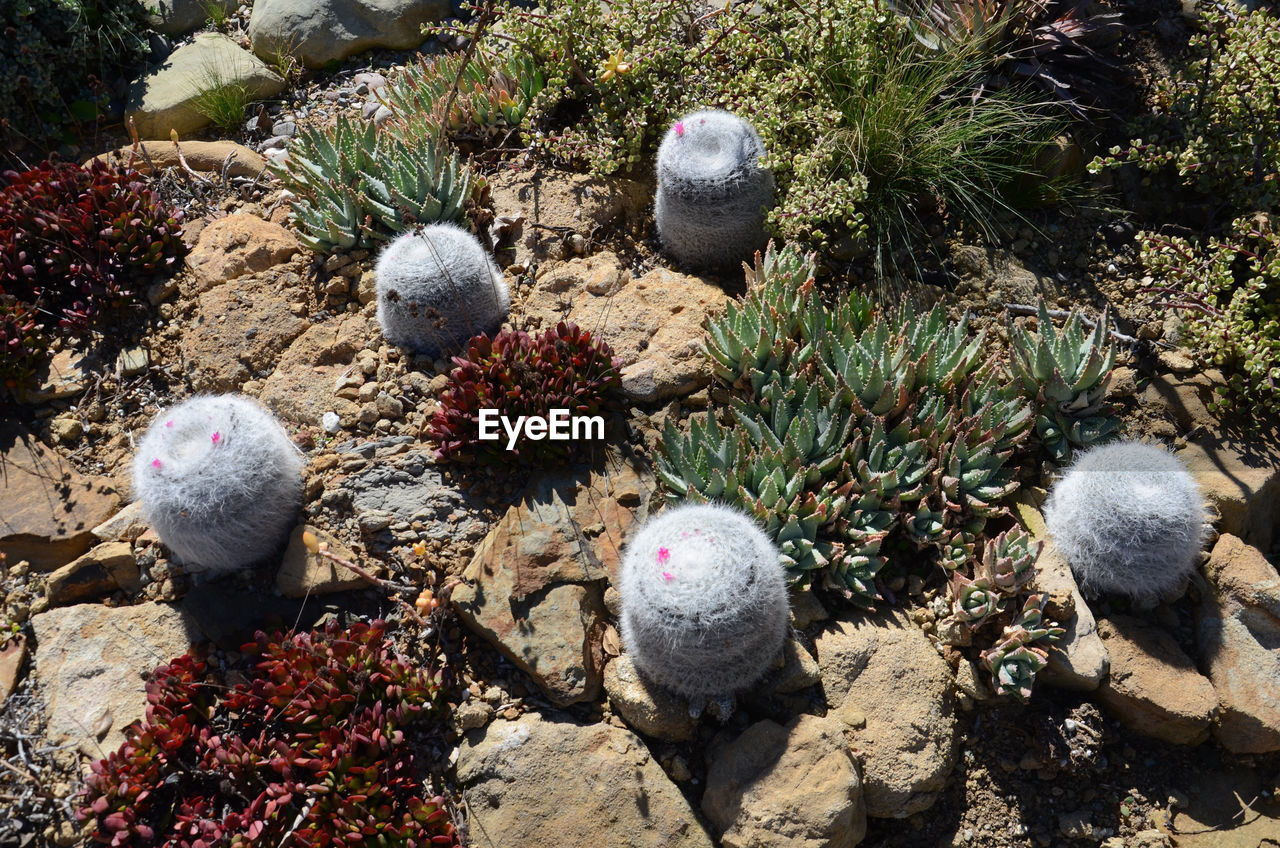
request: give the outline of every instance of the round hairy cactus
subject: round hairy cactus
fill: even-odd
[[[238,395],[198,396],[159,414],[140,442],[133,463],[134,489],[147,519],[165,545],[192,571],[230,572],[258,562],[278,550],[296,523],[301,502],[303,458],[274,416],[251,400]]]
[[[768,670],[779,652],[788,626],[789,606],[778,550],[750,518],[733,508],[712,504],[687,504],[670,508],[646,523],[628,546],[621,565],[622,635],[627,651],[641,674],[674,692],[691,697],[730,695],[753,684]]]
[[[1205,536],[1206,513],[1200,491],[1190,474],[1172,454],[1160,447],[1130,441],[1107,444],[1083,453],[1053,488],[1045,505],[1044,518],[1055,543],[1070,565],[1084,593],[1091,596],[1106,592],[1146,602],[1179,596],[1189,575],[1195,570]]]
[[[657,156],[658,187],[655,202],[655,220],[664,248],[681,263],[696,268],[726,267],[747,259],[765,243],[765,214],[774,197],[774,177],[759,161],[766,151],[758,134],[748,122],[728,112],[711,110],[692,113],[680,119],[665,135]]]
[[[377,318],[387,341],[434,356],[461,345],[477,334],[495,331],[508,314],[511,299],[505,281],[477,238],[462,228],[447,224],[437,224],[403,234],[392,241],[383,251],[376,265]]]

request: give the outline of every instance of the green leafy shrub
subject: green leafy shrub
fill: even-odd
[[[96,118],[105,103],[104,90],[92,82],[104,83],[131,72],[147,54],[147,15],[140,0],[0,0],[0,22],[5,36],[0,42],[0,140],[15,147],[21,138],[37,146],[56,141],[64,126]]]
[[[1204,364],[1222,368],[1227,377],[1227,386],[1220,388],[1213,407],[1220,413],[1235,408],[1252,408],[1280,414],[1280,234],[1271,215],[1260,213],[1234,220],[1227,234],[1198,245],[1182,237],[1141,233],[1142,259],[1149,273],[1161,283],[1172,307],[1178,309],[1183,319],[1183,342],[1192,348]]]
[[[1222,7],[1206,6],[1201,17],[1201,29],[1191,40],[1192,60],[1175,68],[1171,79],[1159,81],[1156,96],[1162,114],[1143,118],[1136,129],[1140,137],[1089,164],[1094,173],[1129,162],[1150,173],[1174,169],[1184,184],[1220,201],[1227,198],[1234,213],[1273,209],[1280,200],[1280,18],[1260,8],[1248,13],[1231,3]]]
[[[191,848],[198,846],[317,845],[455,846],[461,844],[440,797],[425,797],[402,727],[435,711],[437,680],[392,653],[382,621],[340,629],[333,621],[322,631],[292,636],[261,634],[241,652],[259,658],[248,680],[227,688],[212,678],[205,662],[188,654],[156,669],[147,684],[146,720],[128,731],[121,749],[92,764],[80,818],[93,820],[92,841],[97,844]]]
[[[503,330],[491,339],[484,333],[472,339],[466,357],[453,357],[455,367],[440,398],[440,407],[429,421],[428,436],[437,443],[436,458],[458,460],[479,459],[486,462],[544,464],[564,461],[589,445],[585,441],[521,440],[515,449],[508,452],[505,433],[497,440],[481,440],[479,418],[482,409],[494,409],[512,421],[523,415],[547,417],[553,409],[564,409],[573,417],[595,415],[616,400],[609,395],[620,386],[617,364],[608,345],[572,323],[563,322],[539,335]]]
[[[476,185],[468,167],[431,137],[403,139],[389,133],[380,133],[374,122],[360,123],[342,115],[331,128],[303,127],[291,146],[285,164],[273,160],[269,166],[295,196],[290,200],[291,220],[300,232],[300,242],[318,252],[372,245],[421,224],[461,221]]]
[[[813,282],[814,259],[789,246],[779,251],[771,247],[748,274],[748,293],[708,323],[707,351],[717,378],[738,392],[726,410],[714,410],[684,433],[668,423],[657,472],[671,499],[732,503],[752,514],[779,547],[783,564],[795,583],[832,589],[854,604],[868,608],[881,597],[877,577],[887,560],[886,544],[931,552],[941,566],[955,575],[955,590],[988,577],[1003,594],[983,621],[982,632],[998,637],[1022,609],[1030,560],[1013,549],[1016,539],[987,540],[988,521],[1007,521],[1008,511],[1001,503],[1018,488],[1010,459],[1032,424],[1032,411],[1013,382],[1001,378],[995,358],[981,356],[983,335],[970,337],[966,320],[949,321],[941,306],[921,315],[906,305],[887,310],[855,291],[828,307],[818,296]],[[956,645],[972,645],[976,618],[953,630]]]

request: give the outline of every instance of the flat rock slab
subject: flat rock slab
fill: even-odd
[[[284,50],[311,69],[380,47],[402,50],[422,45],[421,25],[440,21],[451,10],[448,0],[258,0],[253,5],[249,28],[249,35],[254,53],[269,59],[276,50]]]
[[[318,542],[328,545],[328,551],[346,560],[355,561],[355,555],[328,533],[322,530],[301,524],[293,531],[276,578],[276,586],[284,596],[294,598],[369,588],[369,583],[364,578],[347,568],[308,550],[303,540],[303,534],[308,531],[314,534]],[[376,574],[379,570],[376,565],[366,564],[366,570]]]
[[[648,402],[690,393],[711,382],[711,371],[702,350],[703,324],[708,315],[720,312],[731,299],[716,283],[660,267],[635,280],[614,253],[604,252],[566,262],[540,276],[524,307],[532,327],[552,327],[561,320],[569,320],[599,336],[610,345],[622,366],[622,391],[633,400]]]
[[[702,800],[702,810],[721,833],[720,844],[727,848],[852,848],[861,842],[866,830],[866,812],[859,773],[845,739],[846,726],[840,719],[800,715],[785,727],[768,720],[752,725],[731,743],[713,753],[707,776],[707,788]]]
[[[1260,551],[1228,533],[1218,539],[1204,571],[1215,592],[1206,594],[1197,611],[1198,643],[1202,661],[1223,709],[1214,733],[1221,745],[1234,753],[1266,753],[1280,750],[1280,575]]]
[[[335,396],[338,380],[352,371],[355,356],[377,332],[375,325],[361,314],[348,315],[314,324],[294,340],[279,358],[274,371],[264,384],[260,400],[279,416],[302,426],[319,427],[325,412],[337,411],[344,427],[354,425],[359,408],[356,403]]]
[[[1227,440],[1209,440],[1199,443],[1189,443],[1175,455],[1186,466],[1207,499],[1219,513],[1218,529],[1262,550],[1270,550],[1276,539],[1275,530],[1280,521],[1280,448],[1264,439],[1242,444]]]
[[[395,521],[422,522],[421,534],[431,538],[447,538],[465,542],[479,541],[488,527],[481,512],[483,504],[463,492],[445,478],[429,452],[415,451],[383,459],[346,479],[342,485],[350,495],[353,506],[362,525],[370,526],[370,518],[379,517],[387,523]]]
[[[170,55],[161,66],[135,81],[130,91],[126,120],[132,119],[140,138],[167,140],[173,130],[183,136],[210,124],[210,119],[198,111],[193,104],[201,91],[223,84],[243,86],[249,101],[272,97],[285,89],[285,81],[261,60],[222,33],[200,33],[192,43],[181,46]]]
[[[130,544],[122,540],[98,544],[88,552],[50,574],[46,583],[46,595],[51,605],[60,606],[98,599],[120,588],[134,594],[141,589],[140,572]]]
[[[1098,699],[1134,732],[1177,744],[1195,745],[1208,738],[1211,721],[1219,703],[1210,682],[1198,672],[1193,661],[1180,649],[1175,639],[1162,629],[1127,616],[1116,615],[1099,623],[1099,633],[1107,648],[1110,659],[1110,673],[1098,690]]]
[[[601,640],[604,630],[603,588],[610,575],[616,572],[628,531],[647,512],[647,497],[654,484],[646,471],[633,463],[606,460],[607,473],[577,471],[549,476],[531,485],[520,503],[511,507],[478,548],[463,577],[469,582],[455,589],[451,599],[462,620],[534,678],[555,703],[564,705],[594,698],[600,691],[603,667]]]
[[[96,156],[85,162],[86,166],[96,160],[129,164],[133,169],[145,174],[172,168],[180,168],[182,159],[194,171],[221,175],[225,164],[228,176],[256,178],[266,170],[266,158],[246,146],[230,141],[207,141],[193,140],[181,141],[180,146],[167,140],[140,141],[136,155],[132,146],[127,146]]]
[[[632,732],[606,724],[581,725],[566,716],[529,714],[514,722],[499,720],[467,735],[460,748],[456,778],[466,789],[474,843],[501,846],[609,846],[613,848],[711,848],[714,844],[688,802]]]
[[[831,712],[855,730],[852,746],[861,766],[867,815],[880,818],[904,818],[927,809],[937,800],[955,760],[956,726],[951,670],[922,631],[902,614],[863,615],[855,621],[830,621],[815,639],[817,658]]]
[[[96,541],[93,529],[112,516],[120,504],[119,496],[109,480],[81,474],[65,460],[30,434],[10,426],[0,428],[0,549],[11,565],[26,559],[37,572],[54,570],[87,551]]]

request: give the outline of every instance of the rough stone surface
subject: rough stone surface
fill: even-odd
[[[134,82],[130,92],[125,121],[132,119],[141,139],[168,139],[172,130],[184,135],[208,125],[210,120],[192,105],[201,90],[220,84],[239,84],[245,87],[249,101],[275,96],[285,88],[285,81],[263,62],[222,33],[200,33],[194,41],[178,48],[159,67]]]
[[[575,234],[589,240],[598,227],[638,220],[652,201],[652,190],[640,183],[616,177],[601,178],[538,167],[512,171],[504,168],[490,178],[490,190],[494,210],[499,222],[506,221],[514,251],[500,251],[497,257],[528,266],[536,260],[561,257],[568,236]]]
[[[37,376],[41,384],[36,388],[25,393],[23,400],[30,403],[40,403],[77,396],[84,392],[94,371],[101,369],[102,363],[90,354],[84,354],[71,350],[63,349],[52,356],[46,366],[40,366]]]
[[[765,675],[755,689],[762,692],[781,694],[795,693],[821,682],[821,672],[817,662],[797,639],[789,637],[784,642],[775,667]]]
[[[853,737],[853,752],[860,762],[868,816],[900,819],[929,808],[936,800],[954,763],[956,730],[951,670],[919,628],[902,614],[864,615],[854,622],[830,621],[814,640],[826,696],[834,714],[857,730]]]
[[[467,792],[472,834],[483,834],[483,843],[498,846],[582,846],[603,844],[601,835],[607,832],[610,848],[712,848],[713,843],[682,794],[653,759],[640,739],[630,732],[604,723],[582,726],[566,716],[528,714],[513,722],[499,720],[468,734],[460,748],[456,776]]]
[[[124,507],[118,512],[94,528],[91,532],[96,539],[104,542],[125,541],[132,542],[145,533],[148,527],[142,511],[141,501],[134,501]]]
[[[1217,708],[1217,698],[1209,681],[1198,673],[1192,660],[1184,654],[1173,637],[1163,630],[1127,616],[1116,615],[1099,623],[1099,633],[1107,648],[1110,661],[1110,674],[1097,691],[1099,700],[1133,731],[1177,744],[1195,745],[1208,738],[1211,720]]]
[[[356,561],[356,556],[327,532],[310,526],[300,525],[293,531],[276,578],[276,585],[280,592],[287,597],[296,598],[366,588],[370,585],[364,578],[347,568],[309,551],[303,541],[303,532],[311,531],[320,543],[327,543],[329,552],[349,561]],[[379,570],[376,563],[359,563],[376,576]]]
[[[438,21],[450,12],[450,4],[445,0],[258,0],[253,6],[248,32],[253,51],[264,58],[270,58],[278,48],[283,48],[310,69],[379,47],[401,50],[416,47],[423,42],[421,25]]]
[[[26,639],[24,635],[20,633],[0,644],[0,707],[3,707],[5,701],[16,688],[22,668],[28,653]]]
[[[1208,440],[1198,443],[1190,443],[1176,454],[1188,469],[1206,497],[1219,513],[1218,531],[1240,537],[1245,542],[1265,551],[1270,549],[1276,540],[1275,529],[1280,522],[1280,449],[1273,440],[1259,439],[1242,444],[1224,440]]]
[[[233,11],[237,5],[229,0],[153,0],[148,5],[150,26],[158,32],[168,35],[183,35],[205,25],[210,20],[209,7],[215,5],[227,11]]]
[[[35,437],[12,426],[0,427],[0,551],[6,555],[11,565],[26,559],[36,571],[51,571],[69,562],[89,549],[95,540],[92,530],[112,515],[119,506],[119,496],[107,480],[83,475],[54,451],[41,444]]]
[[[46,701],[48,721],[47,735],[53,745],[71,741],[88,756],[101,758],[124,742],[123,728],[144,715],[145,689],[141,673],[186,652],[199,635],[175,607],[161,603],[113,608],[91,603],[51,610],[31,618],[36,638],[35,674]]]
[[[308,321],[295,315],[289,308],[290,292],[280,279],[271,280],[264,275],[240,280],[233,286],[219,286],[198,296],[198,321],[181,339],[181,350],[185,373],[197,390],[212,392],[236,392],[248,381],[268,376],[284,351],[311,326]]]
[[[592,473],[584,486],[576,469],[535,482],[518,505],[512,506],[478,548],[464,575],[469,584],[456,588],[451,598],[463,621],[529,673],[556,703],[563,705],[593,698],[599,692],[604,664],[601,643],[604,627],[603,584],[617,569],[628,529],[645,516],[652,483],[646,472],[627,461],[606,461],[607,474]]]
[[[182,157],[192,170],[220,175],[227,162],[227,176],[256,178],[266,170],[266,159],[262,155],[243,145],[227,140],[216,141],[182,140],[179,145]],[[121,147],[116,150],[101,154],[85,162],[86,166],[95,159],[109,162],[113,160],[129,164],[136,170],[145,174],[151,173],[153,167],[160,172],[170,168],[181,168],[179,149],[171,140],[140,141],[138,154],[134,157],[132,146]]]
[[[735,740],[712,755],[701,809],[721,833],[720,842],[725,848],[849,848],[860,843],[866,831],[866,812],[858,770],[845,740],[844,725],[839,719],[800,715],[785,727],[768,720],[752,725]]]
[[[1036,564],[1037,572],[1033,586],[1048,595],[1051,610],[1058,616],[1054,619],[1065,631],[1060,639],[1048,647],[1048,665],[1037,676],[1038,680],[1060,688],[1091,692],[1100,685],[1108,670],[1108,660],[1106,647],[1097,632],[1096,619],[1080,591],[1067,561],[1057,550],[1047,532],[1039,507],[1030,494],[1023,491],[1019,496],[1014,508],[1021,522],[1035,540],[1046,543]]]
[[[131,593],[136,592],[141,588],[138,566],[129,543],[117,541],[99,544],[77,559],[58,569],[48,576],[46,586],[46,596],[52,606],[68,605],[99,598],[119,588]]]
[[[429,452],[409,452],[381,461],[350,477],[343,484],[350,496],[358,518],[364,526],[367,517],[385,517],[391,520],[420,521],[425,525],[421,533],[428,538],[448,538],[467,541],[479,541],[487,528],[480,513],[481,505],[444,479]]]
[[[669,741],[686,741],[692,738],[698,722],[689,715],[689,705],[686,700],[644,680],[628,656],[624,654],[608,663],[604,671],[603,685],[615,713],[636,731],[646,736]]]
[[[195,245],[185,259],[193,273],[200,291],[205,291],[246,274],[263,271],[285,262],[302,250],[296,237],[283,226],[247,213],[236,213],[213,221],[202,229]]]
[[[376,331],[368,318],[356,313],[313,325],[294,340],[280,358],[272,375],[265,382],[259,398],[279,416],[301,425],[319,426],[325,413],[331,411],[337,412],[344,427],[353,424],[360,407],[352,401],[334,396],[338,380],[353,369],[352,362],[357,352],[365,348],[366,342]]]
[[[1280,580],[1275,567],[1255,548],[1226,533],[1219,538],[1203,571],[1215,590],[1204,597],[1197,611],[1198,640],[1202,666],[1206,669],[1223,710],[1214,732],[1221,745],[1236,753],[1264,753],[1280,750]]]
[[[707,315],[721,311],[730,298],[720,287],[704,279],[660,268],[634,280],[615,254],[604,251],[584,259],[573,259],[540,276],[526,303],[526,316],[533,327],[551,327],[561,320],[570,320],[597,333],[611,346],[622,367],[623,390],[634,400],[649,402],[692,392],[709,383],[712,375],[701,350],[702,326]]]

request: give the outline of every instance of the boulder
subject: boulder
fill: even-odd
[[[140,137],[146,139],[168,139],[173,131],[183,135],[199,130],[210,123],[210,119],[198,111],[193,104],[202,92],[219,85],[243,85],[248,101],[271,97],[285,89],[285,81],[258,58],[221,33],[200,33],[193,42],[177,48],[162,65],[132,83],[125,121],[132,120]]]
[[[52,571],[84,553],[97,541],[92,530],[116,512],[120,499],[115,489],[107,479],[83,475],[53,450],[44,446],[31,434],[10,425],[0,428],[0,551],[11,565],[26,559],[35,571]]]
[[[799,715],[785,727],[768,720],[754,724],[732,742],[712,753],[701,807],[721,835],[720,844],[726,848],[851,848],[861,842],[866,830],[866,812],[858,770],[845,739],[845,724],[836,718]]]
[[[613,848],[712,848],[713,843],[686,799],[652,758],[641,740],[629,731],[608,724],[580,725],[566,715],[553,713],[544,717],[531,713],[514,722],[499,720],[467,734],[459,750],[456,777],[466,791],[472,834],[493,845],[606,846]]]
[[[260,154],[243,145],[227,140],[214,141],[184,140],[179,146],[167,140],[140,141],[138,153],[134,154],[132,146],[127,146],[96,156],[85,162],[86,167],[93,160],[124,162],[141,173],[147,174],[181,166],[179,151],[189,167],[194,171],[214,174],[220,176],[225,163],[228,176],[256,178],[266,170],[266,159]]]
[[[172,36],[180,36],[202,27],[210,21],[210,7],[215,5],[228,12],[234,10],[237,5],[231,0],[155,0],[147,5],[149,13],[149,24],[155,31]]]
[[[247,213],[236,213],[214,220],[202,229],[194,246],[186,258],[187,265],[193,272],[199,291],[203,292],[236,278],[252,273],[265,271],[274,266],[286,263],[302,249],[295,236],[283,226]]]
[[[1138,733],[1176,744],[1195,745],[1208,738],[1211,721],[1217,709],[1217,698],[1210,682],[1197,671],[1193,662],[1179,647],[1175,639],[1163,630],[1127,616],[1116,615],[1099,623],[1099,633],[1106,646],[1110,660],[1110,673],[1098,690],[1098,698],[1125,726]]]
[[[1276,440],[1263,438],[1242,443],[1226,439],[1207,438],[1201,441],[1189,443],[1176,454],[1190,472],[1208,501],[1219,513],[1218,531],[1239,537],[1244,542],[1265,551],[1270,549],[1276,540],[1275,529],[1280,522],[1280,449],[1274,447]]]
[[[646,736],[668,741],[687,741],[692,739],[698,721],[689,714],[689,701],[644,679],[639,673],[629,656],[624,654],[609,662],[603,674],[603,685],[615,713],[633,729]]]
[[[1220,743],[1234,753],[1265,753],[1280,751],[1280,580],[1275,567],[1256,549],[1231,534],[1223,534],[1216,543],[1204,571],[1214,590],[1203,597],[1197,611],[1198,642],[1201,658],[1221,705],[1221,717],[1213,732]]]
[[[348,314],[312,325],[292,342],[278,359],[274,372],[264,383],[259,398],[279,416],[302,426],[320,427],[325,412],[336,411],[344,426],[353,426],[360,408],[355,402],[335,396],[338,381],[352,370],[353,359],[376,330],[368,318],[359,314]]]
[[[949,667],[922,631],[902,613],[860,616],[856,621],[830,621],[814,640],[824,688],[833,714],[854,729],[852,748],[862,767],[863,788],[868,815],[880,818],[903,818],[927,809],[937,800],[955,761],[956,726],[952,677]]]
[[[253,5],[248,32],[254,54],[269,59],[279,50],[283,50],[309,68],[317,68],[375,48],[410,49],[423,43],[422,25],[437,22],[450,12],[448,0],[258,0]]]
[[[63,606],[100,598],[120,588],[135,594],[141,587],[139,567],[128,542],[117,541],[99,544],[77,559],[48,575],[45,594],[51,606]]]

